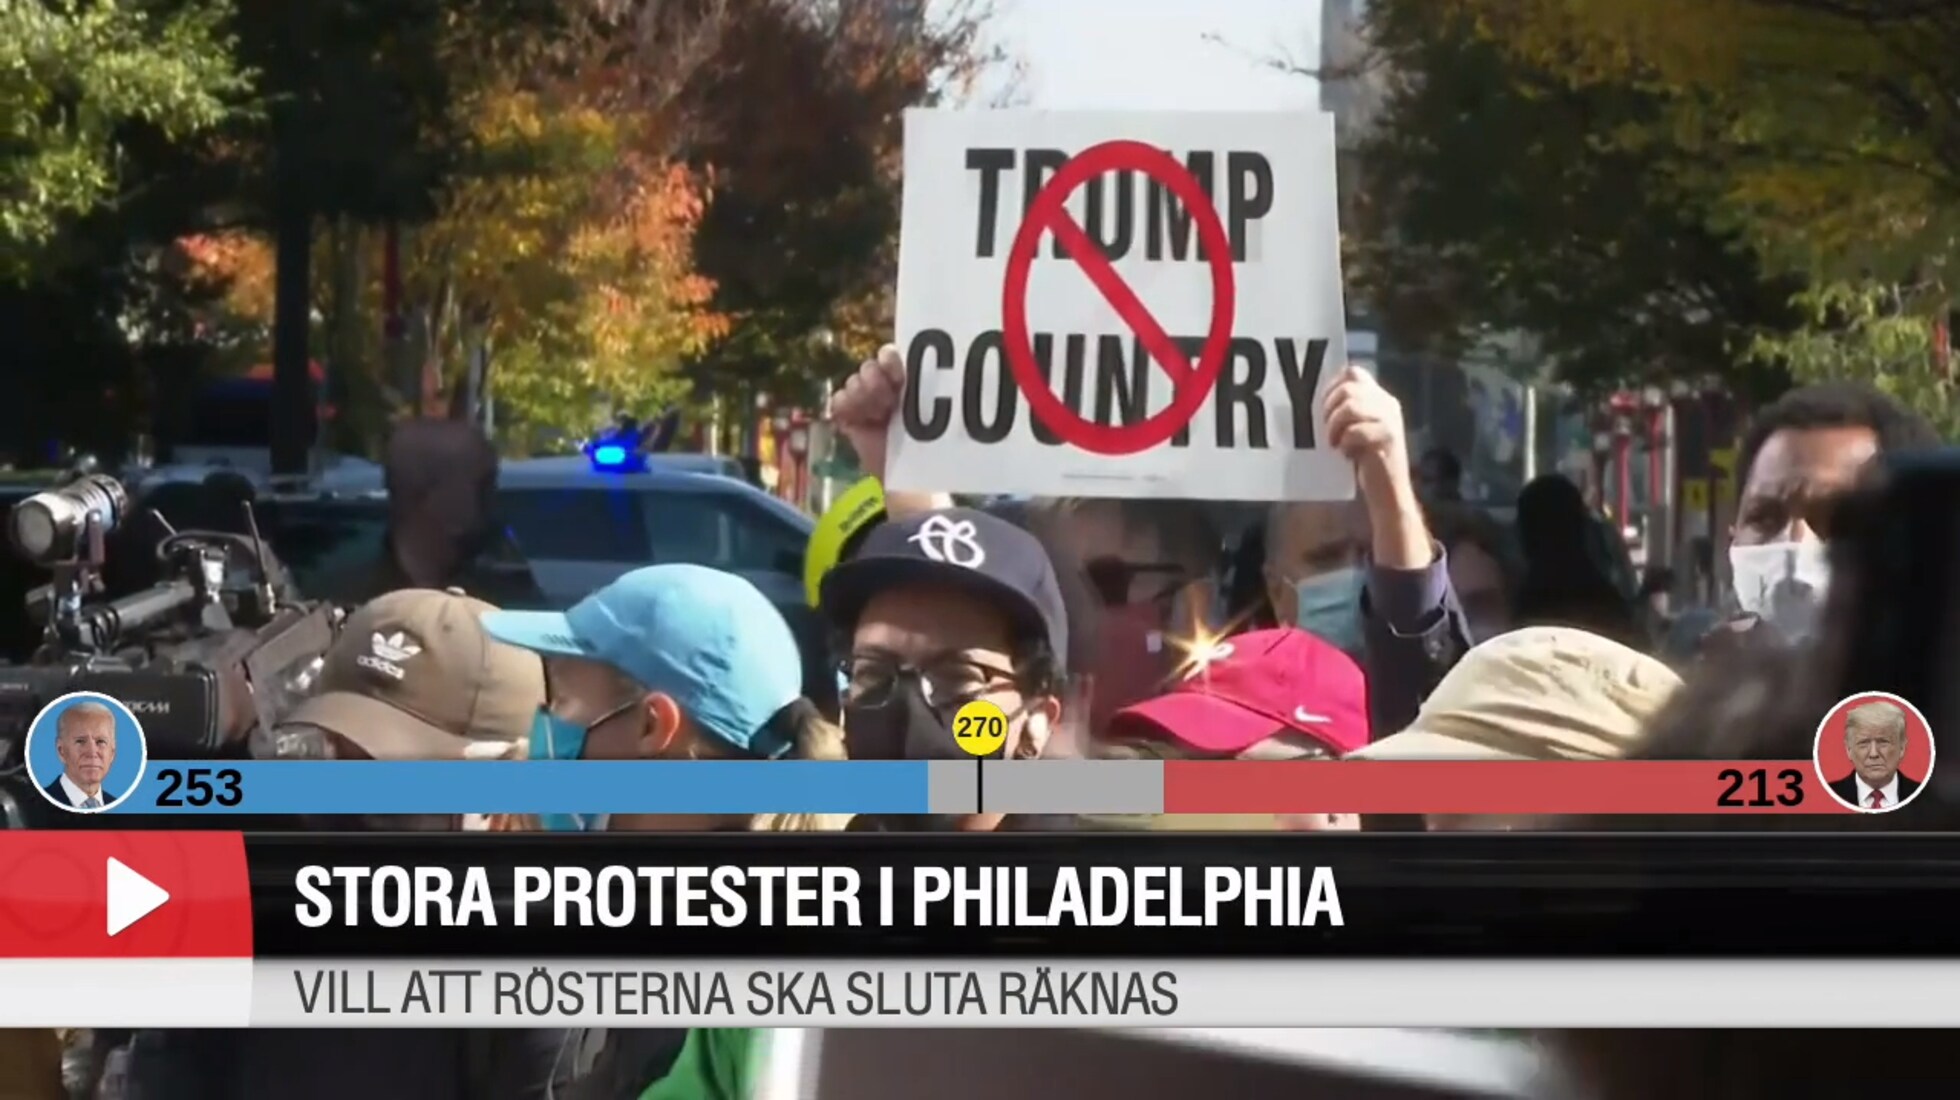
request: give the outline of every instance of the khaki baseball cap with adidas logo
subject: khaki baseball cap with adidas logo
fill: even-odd
[[[317,726],[340,736],[378,760],[490,759],[516,755],[527,742],[535,715],[546,699],[543,666],[537,654],[493,640],[482,628],[482,615],[497,609],[486,602],[452,592],[412,589],[379,596],[352,614],[326,657],[317,694],[300,704],[285,722]]]

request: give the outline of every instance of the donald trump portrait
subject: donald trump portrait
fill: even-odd
[[[1830,785],[1837,797],[1865,812],[1881,812],[1896,808],[1912,798],[1925,778],[1906,775],[1900,770],[1908,749],[1908,714],[1899,704],[1876,700],[1853,707],[1846,713],[1844,747],[1853,769],[1852,774]]]

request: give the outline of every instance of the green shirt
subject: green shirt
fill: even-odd
[[[742,1028],[738,1029],[691,1029],[673,1066],[667,1074],[647,1087],[639,1100],[750,1100],[763,1047],[761,1030]]]

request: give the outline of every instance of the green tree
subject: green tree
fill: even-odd
[[[1744,232],[1769,261],[1822,279],[1920,284],[1960,258],[1960,9],[1938,0],[1444,0],[1446,8],[1464,14],[1505,51],[1573,85],[1631,84],[1651,93],[1662,109],[1650,122],[1609,136],[1623,145],[1658,144],[1683,153],[1672,165],[1682,180],[1717,199],[1708,209],[1718,224]]]
[[[1960,385],[1937,345],[1948,334],[1912,307],[1910,294],[1891,284],[1833,283],[1804,291],[1796,300],[1806,313],[1806,324],[1793,333],[1761,336],[1754,350],[1758,358],[1784,365],[1802,382],[1832,380],[1855,381],[1872,385],[1927,415],[1946,439],[1960,439]]]
[[[1775,367],[1749,355],[1760,332],[1782,330],[1796,319],[1787,303],[1798,282],[1766,275],[1743,241],[1710,225],[1693,191],[1679,183],[1669,149],[1655,144],[1622,147],[1611,139],[1627,128],[1652,126],[1664,107],[1652,95],[1627,83],[1575,85],[1485,40],[1471,20],[1439,13],[1427,0],[1382,0],[1370,7],[1370,41],[1389,78],[1382,114],[1359,150],[1358,222],[1348,241],[1349,270],[1388,329],[1446,349],[1479,332],[1520,328],[1539,337],[1563,380],[1586,391],[1653,380],[1731,374],[1753,389],[1777,384]]]
[[[1533,67],[1574,91],[1635,88],[1656,108],[1647,118],[1596,130],[1596,140],[1613,150],[1650,157],[1711,229],[1747,243],[1764,269],[1798,275],[1805,283],[1792,300],[1801,323],[1790,333],[1765,332],[1750,344],[1751,361],[1784,366],[1798,378],[1865,378],[1882,384],[1938,422],[1953,423],[1944,358],[1935,363],[1932,319],[1946,315],[1955,302],[1953,267],[1960,258],[1960,8],[1927,0],[1447,0],[1446,9],[1466,19],[1513,63]]]
[[[116,199],[128,182],[121,174],[125,138],[130,124],[144,124],[173,139],[208,131],[232,118],[248,80],[233,56],[227,3],[209,0],[174,6],[130,0],[7,0],[0,4],[0,146],[0,278],[27,279],[64,223]]]
[[[793,0],[726,0],[727,19],[714,60],[690,83],[683,101],[692,120],[687,157],[712,179],[711,197],[695,238],[696,265],[717,287],[714,307],[732,320],[731,334],[698,361],[693,372],[703,392],[741,395],[770,388],[793,400],[809,401],[816,377],[844,369],[852,359],[836,347],[871,334],[870,347],[891,332],[889,292],[895,278],[903,111],[957,97],[976,68],[994,59],[978,39],[988,9],[973,1],[934,5],[933,15],[894,16],[903,6],[867,3],[816,4]],[[812,338],[825,331],[843,334],[837,346]]]

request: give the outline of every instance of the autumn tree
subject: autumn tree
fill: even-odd
[[[674,108],[689,75],[714,54],[723,24],[723,0],[695,0],[687,4],[598,0],[568,9],[563,28],[517,60],[484,58],[465,40],[448,60],[455,90],[453,122],[467,137],[468,154],[435,197],[435,217],[408,235],[403,265],[412,332],[428,393],[393,393],[397,405],[441,403],[461,411],[492,397],[500,435],[513,447],[526,448],[582,434],[617,409],[643,413],[685,395],[678,367],[727,331],[726,319],[707,307],[714,285],[693,272],[692,236],[703,210],[707,176],[680,162],[686,115]]]
[[[473,387],[493,393],[506,436],[534,444],[555,434],[578,436],[616,408],[642,411],[682,396],[678,365],[726,330],[723,320],[705,308],[713,286],[691,272],[691,235],[702,206],[699,182],[685,167],[645,155],[636,145],[641,118],[602,111],[564,90],[552,95],[506,87],[484,88],[472,106],[483,156],[527,165],[460,177],[442,196],[438,217],[414,235],[407,268],[411,296],[422,316],[422,336],[450,392]]]

